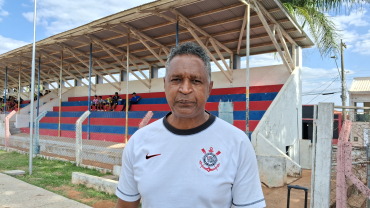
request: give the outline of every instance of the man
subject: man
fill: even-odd
[[[164,83],[166,98],[171,110],[165,117],[149,125],[138,130],[130,139],[125,147],[122,158],[122,169],[116,194],[119,198],[115,208],[138,208],[142,198],[142,208],[153,207],[167,208],[180,207],[188,208],[197,207],[228,208],[233,207],[254,208],[266,207],[260,182],[256,158],[253,148],[246,134],[237,128],[205,111],[205,105],[212,89],[210,60],[204,49],[193,43],[187,42],[172,49],[167,61]]]
[[[136,104],[140,101],[138,100],[141,100],[141,97],[136,95],[135,91],[132,95],[133,95],[131,99],[129,100],[129,104],[128,111],[130,111],[131,105],[132,104]],[[126,101],[124,101],[122,110],[120,111],[125,111],[126,109],[125,110],[126,105]]]
[[[112,111],[114,111],[116,107],[118,104],[118,100],[122,99],[121,98],[118,94],[118,92],[115,92],[115,96],[113,96],[113,98],[112,102],[113,106],[111,110]]]

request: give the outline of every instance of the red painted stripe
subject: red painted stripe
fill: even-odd
[[[237,127],[243,131],[247,130],[246,129],[246,121],[244,120],[234,120],[234,121],[233,125]],[[258,124],[260,122],[257,120],[250,120],[249,123],[249,131],[254,131],[254,130]]]
[[[265,86],[251,86],[249,90],[250,92],[248,93],[262,93],[275,92],[279,92],[283,85],[267,85]],[[245,87],[237,87],[233,88],[225,88],[213,89],[211,93],[211,95],[215,95],[234,94],[245,94],[246,90]],[[155,98],[166,97],[164,92],[155,92],[151,93],[139,93],[137,94],[143,98]],[[72,97],[68,98],[68,101],[87,101],[89,97],[85,96],[81,96],[83,97]],[[109,95],[101,95],[103,99],[105,99],[109,97]],[[126,95],[124,94],[120,94],[119,96],[124,99],[125,99]],[[130,93],[129,98],[131,99],[132,95]],[[91,99],[95,98],[91,95]]]
[[[113,126],[125,126],[125,123],[126,119],[124,118],[90,118],[90,124],[93,125],[103,125],[108,126],[106,125]],[[61,123],[66,124],[75,124],[78,118],[76,117],[61,117]],[[39,122],[44,123],[59,123],[59,118],[57,117],[45,117]],[[132,118],[130,118],[128,122],[128,126],[138,127],[140,122],[142,121],[142,119]],[[151,123],[159,119],[151,119],[149,123]],[[87,124],[88,122],[86,119],[83,123],[83,124]]]
[[[171,110],[168,104],[133,104],[130,110],[133,111],[169,111]],[[251,101],[249,107],[251,111],[258,110],[267,110],[270,105],[271,105],[272,101]],[[86,111],[87,106],[64,106],[63,108],[62,106],[62,111]],[[245,111],[246,109],[246,102],[233,102],[235,111]],[[218,111],[218,107],[219,103],[217,102],[210,102],[205,105],[206,110],[211,111]],[[116,111],[121,111],[123,107],[122,105],[118,105],[115,110]],[[53,111],[58,112],[60,107],[56,106],[54,108],[53,106]]]
[[[114,142],[124,143],[125,141],[125,135],[117,134],[97,133],[90,133],[90,139],[93,140],[105,141]],[[58,130],[42,129],[39,130],[40,135],[54,136],[57,137],[58,135]],[[75,132],[73,131],[68,131],[62,130],[61,133],[61,137],[76,138]],[[21,131],[24,133],[29,133],[31,129],[27,128],[21,128]],[[87,133],[85,132],[82,133],[82,138],[85,139],[87,139]],[[132,135],[128,135],[128,140],[131,136]]]

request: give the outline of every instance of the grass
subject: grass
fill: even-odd
[[[90,206],[99,207],[113,207],[117,200],[117,196],[103,193],[87,187],[83,185],[76,185],[71,183],[72,176],[72,172],[80,172],[92,175],[99,176],[105,175],[98,171],[75,166],[75,165],[69,162],[53,161],[37,157],[33,159],[33,171],[32,175],[29,175],[29,159],[28,155],[25,155],[14,152],[7,152],[0,150],[0,172],[8,170],[23,170],[27,173],[23,176],[17,176],[16,178],[39,187],[75,200]]]

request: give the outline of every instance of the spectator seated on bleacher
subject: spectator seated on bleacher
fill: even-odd
[[[107,111],[110,111],[111,106],[113,101],[112,96],[109,96],[106,100],[105,109],[103,110]]]
[[[95,110],[96,112],[99,104],[99,101],[97,97],[97,95],[95,95],[94,98],[91,103],[90,110],[92,110],[93,106],[95,106]]]
[[[102,99],[102,96],[99,96],[99,102],[98,106],[99,104],[98,109],[101,109],[99,110],[97,111],[104,111],[104,106],[105,108],[106,101]]]
[[[112,104],[113,104],[111,111],[114,111],[117,105],[118,105],[118,101],[122,98],[118,95],[118,92],[115,92],[115,96],[113,96]]]
[[[138,103],[141,98],[140,96],[136,95],[135,91],[132,95],[133,95],[131,99],[129,100],[128,109],[130,112],[131,104],[138,104]],[[122,111],[125,111],[126,104],[126,100],[125,102],[124,100],[123,105]]]

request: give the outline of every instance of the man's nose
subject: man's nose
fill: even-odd
[[[184,80],[181,85],[179,91],[184,94],[188,94],[192,92],[193,92],[192,84],[190,80],[188,79],[184,79]]]

